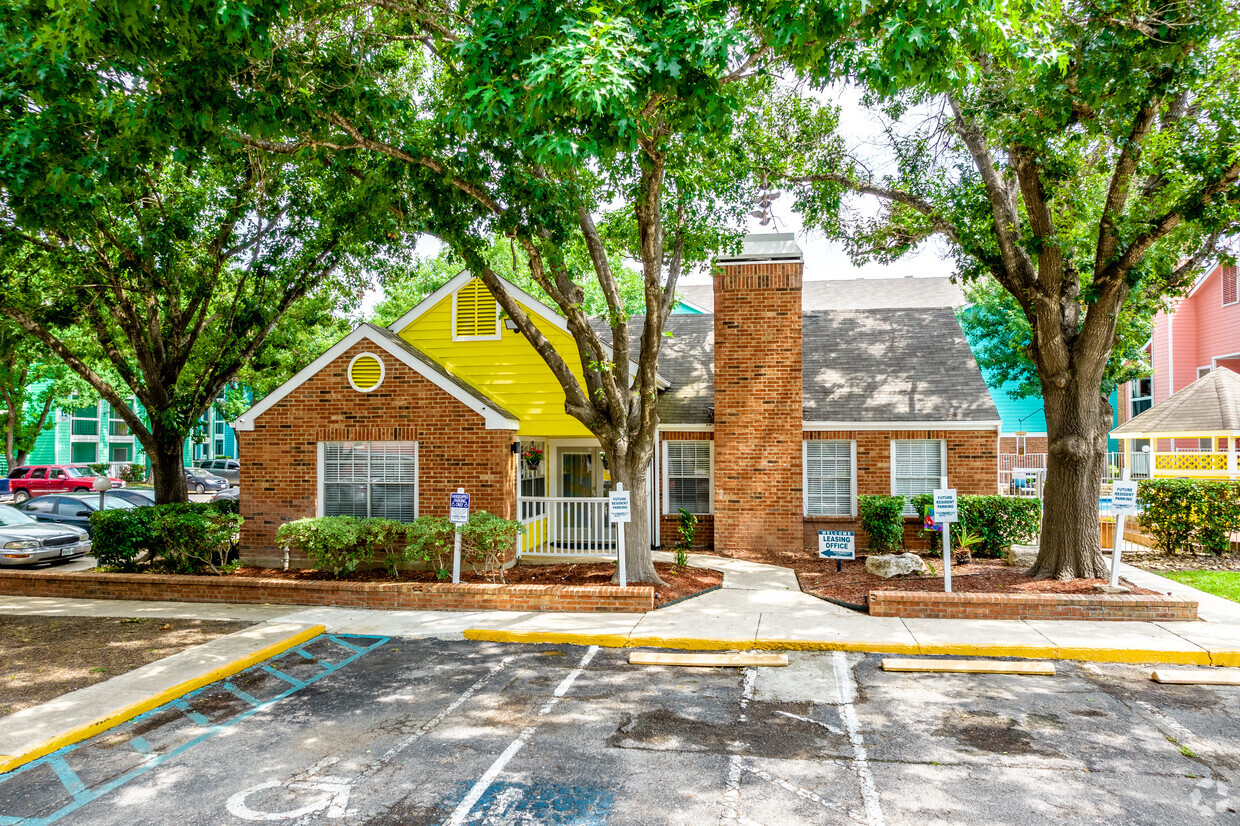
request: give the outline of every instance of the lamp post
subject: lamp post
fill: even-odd
[[[98,508],[100,511],[104,510],[105,502],[105,492],[111,489],[111,482],[109,478],[105,476],[97,476],[92,483],[92,488],[99,493],[99,503]]]

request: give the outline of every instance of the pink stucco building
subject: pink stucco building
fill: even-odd
[[[1120,389],[1119,422],[1124,422],[1165,399],[1218,367],[1226,367],[1240,374],[1240,285],[1236,266],[1218,265],[1198,281],[1189,294],[1175,302],[1169,311],[1160,313],[1155,317],[1154,330],[1146,349],[1152,363],[1152,377],[1128,383]],[[1181,450],[1192,447],[1179,438],[1172,449]],[[1208,444],[1195,445],[1202,450],[1219,449]],[[1155,446],[1155,450],[1167,450],[1169,445]],[[1141,449],[1142,443],[1136,442],[1134,452]],[[1136,472],[1140,461],[1133,464]]]

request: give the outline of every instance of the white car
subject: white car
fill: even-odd
[[[49,562],[54,564],[76,558],[90,553],[93,544],[84,530],[70,525],[38,522],[31,517],[8,505],[0,505],[0,566],[18,566]]]

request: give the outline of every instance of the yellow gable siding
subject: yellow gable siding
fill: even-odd
[[[564,413],[564,393],[550,369],[520,333],[500,327],[500,340],[453,341],[452,320],[453,297],[449,294],[399,332],[400,336],[443,365],[456,376],[483,391],[520,420],[520,436],[587,437],[591,435],[581,423]],[[531,312],[530,318],[564,358],[584,387],[575,341],[569,334]]]

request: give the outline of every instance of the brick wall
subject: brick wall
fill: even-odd
[[[949,487],[954,487],[959,495],[994,495],[998,469],[996,431],[955,430],[938,431],[804,431],[805,440],[855,440],[857,444],[857,495],[891,495],[891,472],[892,440],[942,439],[947,441],[947,471]],[[868,536],[855,518],[813,516],[804,518],[804,548],[817,553],[817,531],[822,530],[855,531],[857,552],[861,553],[868,543]],[[917,518],[908,518],[905,524],[905,547],[911,550],[929,549],[928,538]]]
[[[1024,436],[1025,454],[1044,454],[1048,452],[1048,436]],[[1017,454],[1017,436],[1005,435],[999,439],[999,453]]]
[[[714,546],[721,550],[785,548],[802,540],[802,456],[801,447],[802,391],[801,261],[786,261],[749,264],[723,264],[714,275],[715,448],[714,487]]]
[[[260,604],[319,605],[385,609],[465,611],[492,610],[522,611],[617,612],[644,612],[653,610],[654,589],[651,585],[608,586],[466,583],[333,582],[327,581],[294,582],[289,580],[175,575],[24,572],[0,571],[0,593],[10,595],[67,598]]]
[[[887,591],[871,591],[868,599],[871,616],[883,617],[970,619],[1045,620],[1193,621],[1197,619],[1198,602],[1160,595],[1000,594]]]
[[[270,566],[281,563],[284,552],[275,545],[275,532],[282,523],[316,514],[318,490],[318,443],[322,441],[417,441],[419,514],[447,515],[449,493],[463,486],[471,495],[471,507],[511,519],[515,515],[516,456],[509,450],[515,431],[486,429],[482,417],[371,342],[361,341],[260,416],[252,431],[238,431],[239,449],[245,457],[241,472],[243,524],[240,550],[246,563]],[[366,394],[352,390],[345,373],[352,356],[364,352],[376,353],[383,360],[386,376],[378,389]],[[290,564],[302,568],[306,561],[298,555]]]

